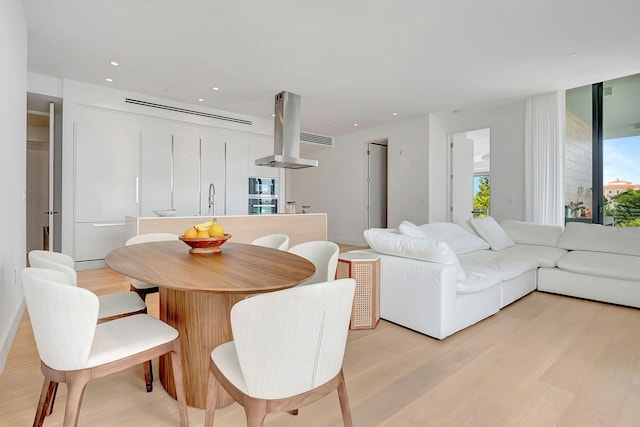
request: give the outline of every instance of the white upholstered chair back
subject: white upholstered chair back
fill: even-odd
[[[99,304],[98,297],[88,290],[71,285],[68,275],[61,271],[33,267],[24,269],[22,274],[25,298],[40,359],[51,368],[59,370],[76,370],[85,368],[90,352],[98,318]]]
[[[141,234],[130,238],[125,242],[125,246],[151,242],[178,240],[179,236],[172,233],[147,233],[145,234]],[[129,278],[129,280],[133,290],[142,290],[140,294],[143,299],[145,298],[145,293],[151,289],[155,292],[157,292],[157,287],[137,279]]]
[[[73,285],[77,287],[77,274],[74,268],[74,260],[68,255],[56,252],[39,250],[31,250],[28,255],[30,267],[50,269],[62,272],[68,275],[71,280]]]
[[[263,294],[240,301],[231,309],[231,321],[236,352],[248,394],[253,397],[264,399],[276,399],[293,396],[310,390],[328,381],[337,375],[342,366],[348,331],[355,286],[354,279],[343,279],[331,282],[292,288],[287,290]]]
[[[305,258],[313,263],[316,269],[315,274],[308,279],[302,284],[310,284],[331,281],[335,279],[336,272],[339,253],[339,249],[338,245],[332,242],[324,241],[311,241],[296,245],[290,248],[289,252]]]
[[[179,236],[175,234],[171,233],[145,233],[147,234],[142,234],[132,237],[126,241],[125,246],[136,244],[151,242],[163,241],[178,240]]]
[[[289,242],[289,237],[284,234],[272,234],[260,237],[252,241],[252,244],[281,250],[286,251],[288,250]]]

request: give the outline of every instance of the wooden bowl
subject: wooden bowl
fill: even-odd
[[[221,251],[221,246],[232,236],[229,234],[225,234],[221,237],[199,238],[185,238],[183,235],[178,238],[190,247],[189,252],[193,254],[207,254],[216,253]]]

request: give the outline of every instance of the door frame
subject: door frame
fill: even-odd
[[[452,210],[453,198],[452,194],[453,188],[452,178],[453,170],[453,160],[452,145],[454,136],[471,132],[487,129],[489,130],[489,135],[490,153],[491,151],[491,126],[488,125],[484,126],[480,126],[464,130],[447,133],[447,181],[446,187],[447,207],[447,213],[446,215],[448,223],[453,221],[453,214]],[[491,168],[489,167],[488,175],[491,176]],[[490,199],[493,197],[490,194]]]
[[[364,160],[365,168],[364,167],[365,174],[364,179],[365,193],[364,208],[365,224],[367,229],[370,228],[371,221],[370,214],[370,202],[371,198],[370,193],[370,176],[369,153],[369,148],[370,144],[379,145],[387,147],[387,156],[385,164],[386,184],[385,192],[387,196],[384,208],[387,212],[386,218],[388,222],[388,166],[389,162],[388,157],[388,138],[379,139],[365,142],[363,145]]]

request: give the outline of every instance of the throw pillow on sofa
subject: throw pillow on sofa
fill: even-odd
[[[487,216],[483,217],[472,218],[470,222],[473,227],[481,238],[482,238],[488,242],[492,250],[497,251],[516,245],[515,243],[496,221],[493,217]]]
[[[477,236],[472,234],[459,225],[454,223],[442,222],[437,222],[425,224],[418,226],[408,221],[403,221],[398,228],[400,233],[408,236],[429,238],[442,241],[449,245],[455,254],[459,255],[481,250],[489,249],[489,244],[484,240]]]
[[[457,281],[466,281],[466,275],[456,255],[450,247],[444,242],[432,239],[421,237],[413,237],[389,232],[383,229],[369,229],[364,231],[364,237],[370,247],[376,252],[384,254],[407,258],[432,262],[434,263],[451,265],[456,271]]]

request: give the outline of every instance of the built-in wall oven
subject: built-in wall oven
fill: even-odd
[[[277,179],[256,177],[249,177],[248,194],[248,213],[252,215],[267,214],[274,214],[278,213],[278,186]]]

